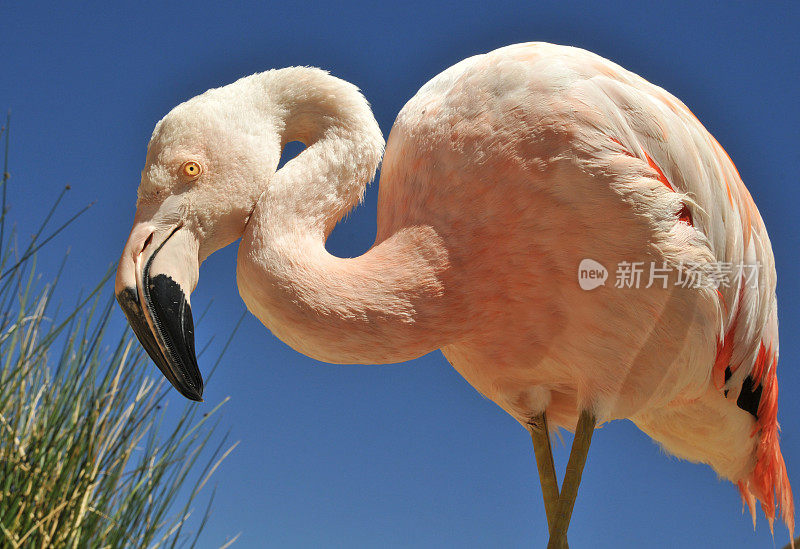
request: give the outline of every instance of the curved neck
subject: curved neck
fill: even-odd
[[[389,236],[360,257],[348,259],[334,257],[325,250],[325,239],[339,219],[360,200],[366,185],[373,176],[383,148],[383,138],[365,100],[352,85],[312,69],[296,69],[304,71],[273,85],[269,98],[276,103],[278,137],[281,145],[293,140],[303,141],[308,147],[274,175],[258,201],[244,233],[238,254],[237,277],[241,296],[249,308],[275,335],[297,350],[319,360],[340,363],[386,363],[410,360],[446,344],[446,291],[444,278],[448,265],[447,253],[442,241],[431,227],[406,227]]]
[[[319,69],[300,67],[293,67],[262,73],[261,90],[266,98],[276,145],[281,151],[287,142],[300,141],[307,147],[300,155],[285,164],[271,179],[260,201],[265,201],[272,214],[287,223],[297,220],[327,236],[338,221],[361,200],[368,183],[373,177],[382,157],[384,145],[382,133],[365,99],[354,85],[334,77]]]
[[[300,352],[322,361],[337,363],[395,363],[419,357],[444,345],[447,337],[442,330],[446,325],[446,289],[443,277],[447,269],[447,256],[440,241],[429,227],[417,227],[400,231],[359,257],[347,259],[330,255],[324,248],[324,241],[309,232],[291,229],[281,233],[266,231],[243,242],[239,252],[237,279],[241,295],[249,310],[283,341]],[[259,212],[259,226],[268,220]]]

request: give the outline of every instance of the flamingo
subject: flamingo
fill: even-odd
[[[386,144],[366,100],[355,86],[316,68],[293,67],[254,74],[181,103],[158,122],[149,143],[132,230],[118,265],[115,294],[137,337],[168,380],[188,399],[202,400],[203,383],[195,355],[190,299],[203,259],[238,239],[237,282],[244,304],[273,334],[301,353],[328,363],[398,363],[438,349],[469,383],[531,431],[550,533],[549,547],[562,548],[595,424],[627,417],[674,456],[705,464],[736,484],[754,519],[757,499],[772,528],[776,510],[793,533],[793,497],[780,447],[777,407],[778,327],[774,260],[764,222],[729,156],[686,106],[671,94],[608,60],[579,48],[526,42],[462,60],[427,82],[399,113]],[[360,258],[338,258],[325,251],[325,240],[339,220],[360,201],[382,158],[376,241]],[[549,436],[553,427],[576,431],[562,487],[556,479]],[[282,147],[300,140],[307,148],[278,170]]]

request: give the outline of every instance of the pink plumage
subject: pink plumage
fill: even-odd
[[[404,361],[438,349],[473,386],[529,428],[546,415],[549,424],[574,430],[583,414],[600,421],[628,418],[675,456],[707,464],[737,485],[752,511],[757,498],[772,525],[777,504],[790,531],[794,528],[793,499],[778,438],[777,399],[778,327],[774,259],[765,226],[731,159],[679,99],[610,61],[576,48],[529,42],[463,60],[426,83],[398,114],[382,160],[376,244],[360,258],[331,257],[323,244],[335,224],[359,200],[380,161],[383,139],[366,102],[354,87],[317,69],[293,68],[257,74],[178,105],[155,129],[141,185],[136,225],[120,263],[116,289],[135,329],[165,374],[190,398],[201,398],[202,380],[176,366],[147,293],[147,265],[177,281],[159,291],[193,290],[199,263],[213,251],[241,237],[236,276],[245,304],[274,334],[304,354],[329,362],[383,363]],[[278,171],[277,164],[283,144],[300,139],[308,148]],[[608,277],[588,286],[579,283],[584,263]],[[200,174],[183,180],[175,176],[186,162],[196,162]],[[145,306],[142,313],[130,307],[135,295]]]
[[[756,495],[771,523],[775,512],[774,491],[788,527],[793,528],[792,496],[778,441],[777,408],[777,319],[774,262],[765,226],[733,163],[713,137],[677,98],[618,66],[582,49],[523,43],[466,60],[433,79],[403,109],[390,137],[381,180],[380,233],[389,235],[399,225],[434,225],[450,250],[464,250],[458,261],[472,276],[456,275],[459,291],[474,298],[465,322],[496,306],[462,341],[443,347],[446,357],[479,389],[523,422],[544,405],[555,424],[573,428],[581,408],[591,407],[601,420],[628,416],[673,454],[712,465],[720,474],[738,483],[746,502]],[[729,279],[699,287],[599,288],[588,294],[579,289],[573,276],[582,258],[591,258],[608,267],[624,262],[671,266],[670,278],[686,265],[710,275],[721,266],[733,272]],[[762,392],[756,415],[739,408],[737,404],[746,378]],[[721,421],[727,440],[708,439],[705,432]],[[756,274],[747,282],[743,271],[752,267]]]

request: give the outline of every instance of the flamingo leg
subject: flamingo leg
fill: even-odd
[[[584,410],[579,417],[560,495],[554,523],[550,530],[550,538],[547,549],[562,549],[566,547],[566,534],[569,524],[582,474],[596,422],[596,418],[591,412]]]
[[[529,424],[540,481],[549,531],[554,526],[559,500],[559,490],[552,452],[546,413],[546,411],[532,418]]]

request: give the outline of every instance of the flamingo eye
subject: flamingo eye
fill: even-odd
[[[191,180],[195,179],[202,173],[202,169],[201,165],[197,162],[193,161],[188,161],[183,164],[181,168],[181,172],[183,175]]]

